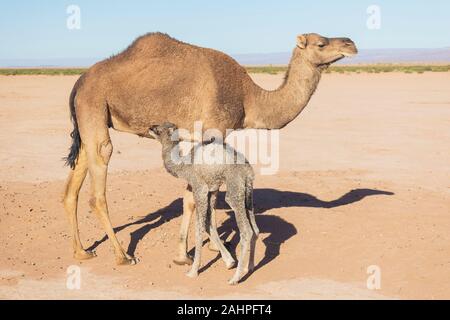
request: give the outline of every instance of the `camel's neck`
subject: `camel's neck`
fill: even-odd
[[[169,173],[175,177],[182,177],[185,168],[185,164],[179,159],[181,161],[174,161],[173,157],[178,155],[176,147],[178,143],[168,139],[168,141],[162,141],[162,156],[165,168]]]
[[[295,49],[292,56],[284,83],[276,91],[268,91],[261,88],[254,84],[249,88],[245,103],[245,115],[244,128],[277,129],[284,127],[290,122],[295,119],[306,106],[318,85],[321,77],[321,69],[313,66],[303,58],[301,50]]]

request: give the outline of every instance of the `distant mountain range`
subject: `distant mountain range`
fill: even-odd
[[[356,64],[392,63],[450,63],[450,46],[449,48],[433,49],[364,49],[360,50],[357,56],[342,60],[338,63],[347,65]],[[266,65],[270,64],[279,65],[284,65],[288,64],[291,56],[291,52],[279,52],[281,53],[259,54],[247,54],[235,55],[234,57],[240,64],[247,65]]]
[[[358,64],[391,63],[450,63],[450,46],[449,48],[431,49],[362,49],[357,56],[349,59],[343,59],[338,63],[347,65]],[[54,59],[0,59],[0,67],[22,67],[49,67],[87,67],[101,60],[101,58],[58,58]],[[241,65],[284,65],[288,64],[291,56],[291,52],[282,52],[278,53],[256,54],[240,54],[232,55]]]

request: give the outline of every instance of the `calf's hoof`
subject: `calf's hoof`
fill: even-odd
[[[197,278],[198,276],[198,272],[196,271],[190,270],[190,271],[186,273],[186,277],[187,276],[191,278]]]
[[[233,260],[229,260],[231,261],[227,261],[226,260],[225,265],[228,270],[232,269],[236,266],[236,262]]]
[[[244,271],[244,272],[237,270],[233,276],[228,282],[228,284],[233,285],[237,285],[243,277],[246,273],[247,275],[247,270]]]

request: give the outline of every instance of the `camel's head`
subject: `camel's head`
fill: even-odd
[[[177,129],[176,125],[172,123],[168,122],[166,122],[161,125],[154,125],[149,128],[149,132],[150,136],[161,142],[167,141],[171,141],[172,136],[173,134]]]
[[[302,51],[303,56],[311,63],[316,66],[325,66],[333,63],[345,57],[355,56],[358,52],[358,51],[353,41],[348,38],[327,38],[315,33],[310,33],[297,36],[297,48]]]

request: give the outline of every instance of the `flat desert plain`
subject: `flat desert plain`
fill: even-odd
[[[280,167],[275,175],[261,175],[257,169],[254,194],[257,219],[261,232],[257,243],[255,272],[237,287],[226,284],[235,270],[226,270],[217,253],[204,249],[202,272],[196,280],[186,277],[187,266],[177,266],[172,261],[177,249],[178,231],[181,219],[184,182],[168,175],[162,167],[159,144],[155,141],[111,131],[114,149],[108,182],[108,198],[112,222],[124,247],[140,260],[136,266],[120,267],[115,265],[112,249],[97,219],[88,207],[89,187],[86,183],[81,192],[79,218],[82,241],[99,255],[95,259],[81,262],[73,260],[68,222],[60,202],[68,170],[60,159],[68,153],[70,127],[68,97],[77,76],[22,76],[0,77],[0,249],[0,298],[71,298],[138,298],[186,298],[351,299],[373,299],[450,298],[450,73],[325,74],[307,109],[280,133]],[[221,234],[235,253],[238,238],[234,218],[224,203],[221,193],[218,216]],[[263,88],[274,89],[281,83],[283,75],[251,75]],[[379,290],[366,285],[373,269],[379,276]],[[73,266],[80,267],[80,289],[73,288]]]

